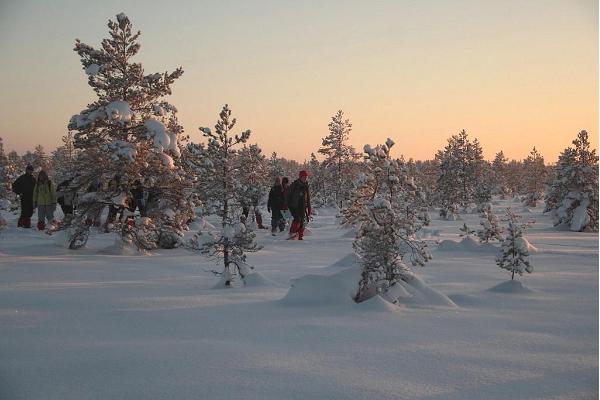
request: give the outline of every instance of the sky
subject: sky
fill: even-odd
[[[280,156],[301,161],[319,149],[330,119],[340,108],[353,125],[349,143],[361,150],[364,144],[377,145],[391,137],[396,143],[395,154],[417,159],[431,159],[447,142],[448,137],[465,129],[471,138],[478,138],[488,160],[501,149],[509,159],[524,159],[534,145],[550,164],[583,128],[589,132],[593,148],[598,148],[598,1],[513,0],[313,1],[144,1],[0,0],[0,133],[6,150],[26,151],[41,143],[48,152],[59,145],[69,120],[95,98],[73,46],[76,38],[96,48],[108,34],[107,21],[123,11],[141,33],[142,48],[134,60],[143,64],[146,73],[171,71],[182,65],[185,73],[174,85],[169,101],[179,109],[179,120],[193,141],[203,141],[198,127],[214,125],[223,104],[229,104],[241,130],[252,129],[251,143],[257,143],[268,156],[275,150]]]

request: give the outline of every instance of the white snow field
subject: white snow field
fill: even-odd
[[[432,224],[422,233],[434,258],[426,267],[418,269],[413,284],[400,289],[407,300],[398,307],[378,297],[357,306],[349,299],[359,273],[350,254],[352,238],[335,224],[334,211],[321,209],[303,242],[273,238],[267,230],[257,233],[265,249],[248,257],[259,273],[246,288],[212,289],[219,279],[208,271],[214,267],[206,259],[182,249],[154,251],[151,255],[114,254],[114,235],[93,233],[87,248],[72,252],[57,245],[57,238],[34,230],[17,229],[15,217],[4,214],[11,226],[0,232],[0,399],[229,399],[411,399],[428,400],[457,399],[598,399],[598,235],[557,230],[540,208],[525,210],[517,203],[510,203],[516,212],[538,221],[526,236],[533,247],[530,259],[536,271],[509,284],[510,274],[495,265],[493,248],[476,249],[472,243],[438,246],[443,240],[459,241],[459,228],[465,221],[473,229],[479,228],[478,214],[470,214],[457,221],[442,221],[432,212]],[[499,215],[509,202],[500,202],[493,208]]]

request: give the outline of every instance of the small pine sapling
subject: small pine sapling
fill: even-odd
[[[492,213],[491,207],[488,203],[483,210],[480,215],[481,220],[480,221],[481,229],[477,231],[477,235],[481,243],[487,243],[492,240],[504,241],[503,232],[503,228],[500,224],[499,220],[496,215]]]
[[[239,221],[239,216],[236,212],[240,207],[240,198],[245,189],[238,172],[238,151],[233,147],[247,142],[250,137],[250,130],[245,131],[238,135],[232,135],[232,130],[236,123],[236,119],[231,117],[231,111],[226,104],[219,115],[219,119],[213,132],[208,128],[199,128],[203,135],[208,141],[206,147],[194,144],[187,146],[190,153],[190,166],[197,175],[202,177],[200,189],[214,208],[221,219],[222,232],[205,234],[199,231],[188,244],[189,249],[198,251],[209,258],[223,262],[223,271],[212,271],[222,277],[218,286],[230,288],[238,275],[244,285],[245,279],[252,268],[246,262],[246,253],[259,251],[262,247],[255,242],[256,235]]]
[[[500,251],[496,259],[496,263],[500,268],[508,270],[512,275],[510,280],[514,280],[515,272],[521,275],[525,272],[529,273],[533,273],[533,268],[528,259],[529,256],[528,243],[524,236],[527,228],[533,224],[533,221],[525,223],[521,222],[522,217],[514,213],[509,207],[506,212],[506,217],[502,220],[509,223],[506,229],[507,235],[502,244]]]
[[[474,236],[476,232],[476,231],[469,228],[465,222],[462,227],[458,229],[462,232],[460,235],[460,237],[469,237],[472,235]]]

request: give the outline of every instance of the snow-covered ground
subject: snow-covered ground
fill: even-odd
[[[480,228],[476,213],[457,221],[439,221],[432,212],[432,225],[424,231],[434,260],[417,272],[426,290],[399,308],[377,299],[355,306],[345,294],[356,275],[351,256],[338,263],[351,252],[352,236],[335,226],[334,213],[323,211],[313,221],[305,241],[286,241],[261,230],[258,236],[265,249],[248,257],[264,279],[249,288],[211,289],[219,279],[208,271],[214,267],[203,258],[182,249],[157,251],[150,255],[120,255],[109,252],[114,236],[94,233],[87,248],[73,252],[57,246],[57,239],[34,230],[16,229],[15,217],[8,216],[9,227],[0,232],[0,399],[362,399],[575,399],[598,398],[598,235],[555,230],[540,208],[525,211],[520,204],[512,203],[514,210],[538,221],[526,236],[537,251],[530,256],[535,273],[518,278],[522,286],[506,284],[511,275],[494,264],[495,249],[465,245],[437,245],[444,240],[458,240],[459,227],[465,222],[472,228]],[[495,209],[499,214],[508,203],[502,201]],[[434,302],[436,294],[450,301]]]

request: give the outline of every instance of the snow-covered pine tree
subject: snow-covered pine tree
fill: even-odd
[[[270,186],[272,182],[269,177],[267,161],[260,148],[257,144],[248,146],[244,145],[237,153],[236,162],[236,170],[241,186],[237,194],[238,198],[236,202],[249,210],[249,222],[253,228],[256,223],[262,224],[262,221],[254,220],[259,217],[259,212],[258,207]]]
[[[504,154],[502,150],[496,154],[491,167],[491,190],[493,195],[499,195],[503,198],[507,195],[509,190],[507,185],[507,181],[506,172],[508,160]]]
[[[269,182],[274,182],[275,177],[279,176],[281,177],[285,176],[285,171],[281,160],[276,152],[273,152],[268,160]]]
[[[416,233],[421,227],[421,223],[416,212],[409,213],[405,212],[415,201],[418,191],[412,178],[407,176],[401,162],[391,159],[389,152],[394,143],[390,138],[385,144],[372,148],[367,144],[364,148],[364,167],[356,182],[356,186],[350,199],[341,211],[343,221],[348,224],[353,223],[359,227],[358,233],[353,245],[357,254],[362,261],[363,269],[355,301],[361,302],[377,294],[382,294],[400,280],[409,280],[412,276],[411,267],[403,262],[409,260],[411,265],[424,265],[431,257],[426,251],[425,243],[416,239]]]
[[[504,241],[503,232],[503,228],[500,224],[499,220],[496,215],[493,214],[490,203],[488,204],[482,211],[480,215],[480,224],[483,228],[477,231],[477,235],[481,243],[487,243],[492,240]]]
[[[37,145],[33,154],[32,164],[35,169],[38,170],[44,169],[51,177],[53,174],[53,172],[49,158],[46,153],[44,147],[41,145]]]
[[[360,158],[353,147],[347,144],[352,127],[349,119],[344,119],[344,113],[340,109],[332,118],[328,126],[329,130],[329,134],[322,139],[322,145],[318,152],[326,157],[320,165],[326,172],[326,184],[329,188],[333,196],[334,203],[341,208],[344,202],[348,198],[349,193],[352,188],[351,183],[353,179],[355,162]]]
[[[415,163],[416,169],[415,182],[425,197],[425,203],[428,208],[433,207],[436,202],[437,195],[436,190],[436,185],[440,171],[438,160],[434,159],[435,160],[417,161]]]
[[[522,216],[513,213],[509,207],[506,212],[506,217],[504,221],[508,222],[506,229],[507,237],[503,240],[500,252],[496,259],[496,263],[500,268],[508,270],[512,275],[510,280],[514,280],[515,272],[521,275],[525,272],[529,273],[533,272],[533,268],[528,259],[529,256],[528,243],[524,236],[526,229],[533,223],[521,223]]]
[[[308,163],[308,170],[310,178],[311,202],[314,208],[322,207],[330,203],[331,196],[330,198],[328,191],[329,186],[326,183],[326,174],[321,162],[317,158],[315,154],[311,153]]]
[[[465,129],[457,135],[453,135],[448,139],[448,143],[443,151],[438,151],[435,158],[439,161],[440,167],[440,175],[437,182],[437,190],[440,203],[440,215],[445,218],[454,219],[459,207],[466,208],[470,203],[474,201],[474,194],[477,186],[481,181],[482,166],[484,162],[481,147],[476,138],[472,143],[469,139]]]
[[[598,192],[598,157],[595,149],[590,149],[590,145],[587,132],[584,130],[579,132],[576,139],[572,142],[575,147],[568,147],[562,152],[556,165],[553,170],[553,178],[547,190],[545,200],[546,204],[544,212],[550,212],[553,218],[555,226],[563,224],[569,226],[571,231],[598,231],[598,209],[599,205]]]
[[[533,146],[533,150],[523,162],[523,175],[524,193],[525,197],[523,201],[529,207],[536,207],[538,202],[543,199],[545,180],[546,182],[546,168],[544,164],[544,157]]]
[[[91,210],[100,210],[118,195],[105,187],[105,183],[116,175],[120,176],[123,187],[137,179],[152,184],[153,208],[147,211],[161,238],[161,246],[172,247],[176,245],[191,213],[191,206],[186,199],[187,181],[180,164],[180,141],[182,137],[182,129],[177,120],[175,107],[163,99],[171,93],[171,85],[184,73],[180,67],[171,73],[144,74],[142,64],[131,61],[141,48],[138,40],[140,32],[133,33],[130,19],[122,13],[116,16],[117,21],[108,21],[109,38],[102,40],[102,49],[95,49],[77,39],[75,47],[88,78],[88,83],[97,95],[97,99],[88,105],[86,109],[71,118],[68,129],[73,132],[74,147],[79,151],[76,161],[76,169],[81,174],[77,181],[81,191],[85,191],[94,183],[99,183],[96,193],[80,197],[81,205],[74,220],[75,227],[74,232],[84,232],[86,213]],[[127,230],[120,230],[124,239],[128,236]]]
[[[54,176],[57,184],[68,178],[73,178],[75,174],[75,165],[76,151],[73,140],[73,135],[70,130],[62,139],[63,145],[58,147],[52,154],[52,161],[54,172]]]
[[[190,158],[194,159],[191,165],[196,174],[203,177],[202,189],[205,193],[206,198],[217,206],[217,212],[221,220],[222,230],[218,234],[198,232],[189,243],[189,247],[212,259],[220,260],[223,264],[223,271],[217,272],[222,278],[217,286],[230,287],[239,277],[244,285],[246,277],[252,268],[246,262],[246,253],[259,251],[261,247],[255,242],[255,234],[239,221],[240,206],[239,201],[242,185],[237,170],[237,153],[236,146],[247,142],[251,133],[249,129],[238,135],[231,132],[236,123],[236,119],[231,117],[231,111],[226,104],[220,113],[218,121],[213,132],[208,128],[199,128],[203,135],[208,141],[206,146],[191,144],[187,146],[190,151]]]
[[[517,160],[512,160],[506,165],[505,172],[506,183],[509,193],[514,197],[515,197],[524,192],[523,173],[523,165],[521,161]]]

